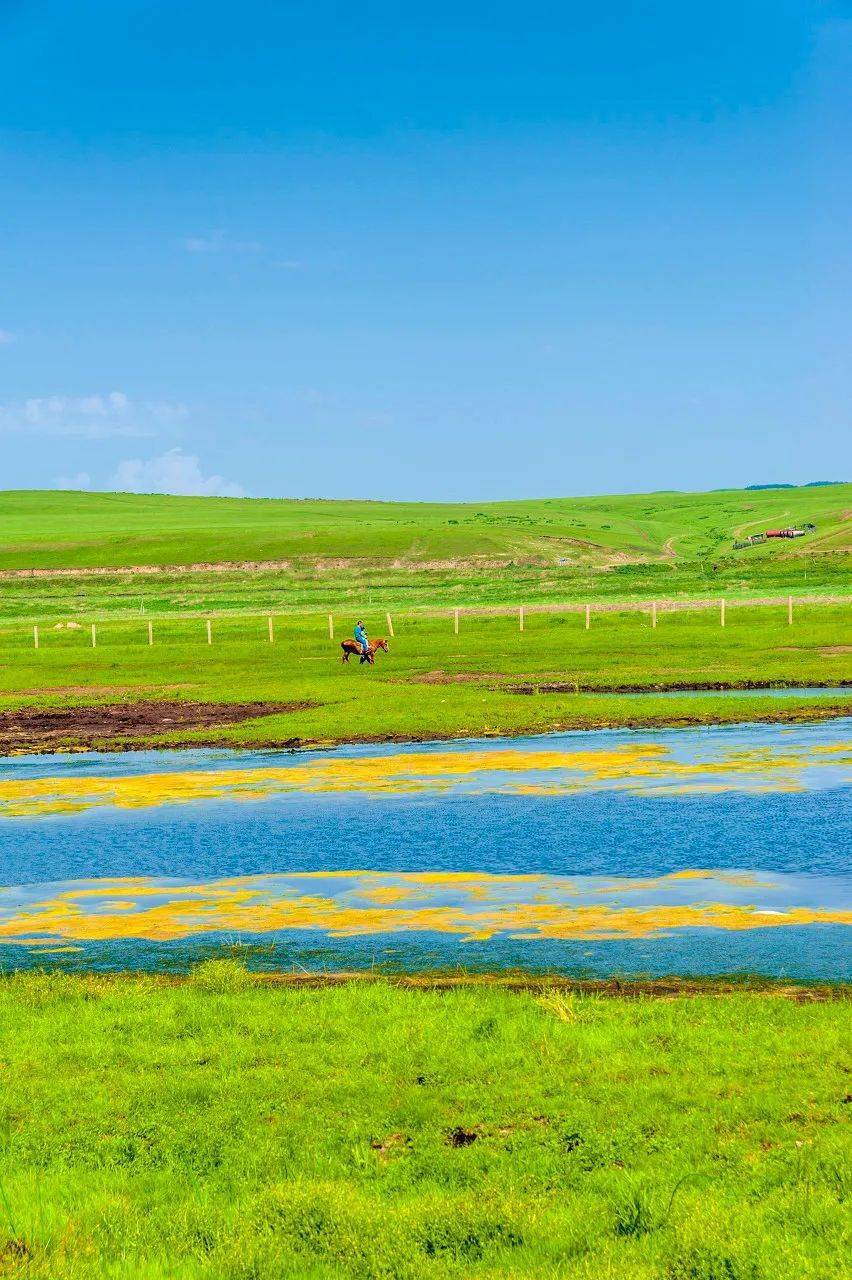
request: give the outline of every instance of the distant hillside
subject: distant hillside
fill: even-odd
[[[776,489],[794,489],[798,487],[790,483],[771,483],[753,484],[745,487],[747,492]],[[814,480],[816,481],[807,482],[802,486],[798,486],[805,488],[813,488],[839,485],[845,482],[824,480]]]
[[[849,550],[852,484],[801,488],[549,499],[483,504],[428,504],[349,501],[230,499],[48,491],[0,491],[0,569],[110,567],[286,561],[298,565],[388,562],[399,568],[451,563],[486,568],[491,564],[572,565],[603,568],[648,561],[675,563],[729,554],[734,538],[769,527],[808,521],[817,525],[815,533],[783,548],[762,546],[741,555],[803,555],[817,550]]]

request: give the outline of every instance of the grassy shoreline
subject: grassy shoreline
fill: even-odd
[[[318,991],[377,986],[402,991],[445,992],[491,990],[522,996],[544,996],[551,993],[621,1001],[668,1000],[691,997],[768,996],[803,1003],[840,1002],[852,1006],[852,983],[840,980],[775,978],[746,972],[734,975],[671,975],[659,977],[629,975],[597,978],[582,978],[556,973],[501,969],[490,971],[451,968],[400,972],[361,970],[284,971],[248,968],[242,959],[226,954],[195,963],[188,971],[105,970],[61,972],[52,965],[29,971],[5,971],[0,967],[0,985],[40,973],[61,981],[68,975],[87,993],[97,997],[122,987],[125,983],[168,988],[201,985],[210,990],[237,991],[246,988]]]
[[[811,724],[850,717],[852,706],[849,701],[834,703],[825,696],[796,705],[768,707],[755,705],[749,708],[717,705],[704,711],[659,711],[643,714],[621,710],[617,713],[561,715],[559,720],[542,727],[539,722],[521,723],[498,730],[489,729],[481,733],[463,729],[456,732],[408,729],[400,732],[350,733],[335,736],[311,737],[264,735],[260,728],[253,729],[251,720],[242,723],[240,736],[228,726],[215,732],[196,730],[146,735],[137,730],[128,736],[104,736],[106,725],[94,730],[72,729],[69,724],[88,706],[97,711],[105,705],[77,703],[70,712],[68,733],[57,742],[53,725],[56,715],[46,713],[52,727],[44,742],[32,737],[32,728],[12,738],[4,732],[2,708],[0,704],[0,753],[10,757],[23,755],[70,754],[90,750],[105,753],[124,753],[147,750],[228,749],[234,751],[280,750],[290,752],[308,752],[350,745],[401,745],[517,738],[544,734],[612,730],[643,730],[733,726],[751,724]]]
[[[310,987],[256,980],[228,961],[204,964],[182,983],[142,977],[97,978],[33,973],[0,980],[0,1187],[0,1274],[46,1279],[273,1280],[289,1277],[425,1280],[449,1275],[638,1280],[825,1280],[842,1272],[848,1243],[845,1231],[848,1001],[771,991],[590,994],[545,983],[519,991],[484,983],[418,989],[385,980]]]
[[[0,750],[160,746],[289,747],[349,742],[436,741],[584,729],[817,720],[850,712],[849,608],[829,605],[799,609],[790,626],[785,615],[744,608],[731,612],[722,628],[718,615],[679,613],[660,618],[656,629],[647,615],[609,613],[593,619],[589,631],[575,614],[530,614],[521,633],[517,617],[467,618],[456,636],[451,619],[398,618],[389,654],[380,653],[373,668],[340,663],[340,628],[331,640],[326,617],[275,618],[273,643],[269,643],[266,620],[220,620],[208,645],[204,623],[173,622],[156,627],[151,646],[144,623],[113,623],[99,630],[94,649],[88,631],[63,628],[43,634],[37,651],[31,634],[0,627]],[[765,687],[836,687],[837,695],[772,697]],[[365,614],[370,635],[386,632],[384,616]],[[664,693],[692,686],[712,686],[707,692]],[[739,688],[750,691],[728,696],[719,690]]]

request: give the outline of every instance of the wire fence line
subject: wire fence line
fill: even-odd
[[[778,609],[788,624],[793,627],[798,609],[852,605],[852,597],[825,596],[803,597],[790,596],[763,598],[721,597],[697,600],[605,601],[533,605],[453,606],[440,609],[378,614],[364,609],[364,615],[372,620],[382,617],[389,638],[395,638],[394,622],[416,628],[418,624],[446,621],[456,635],[462,634],[466,624],[490,619],[516,618],[518,632],[524,633],[531,619],[557,614],[577,614],[584,630],[591,630],[596,614],[600,618],[621,614],[639,614],[648,619],[653,630],[665,615],[712,611],[717,626],[726,627],[730,609]],[[175,630],[199,626],[186,642],[214,645],[218,624],[225,624],[227,638],[234,640],[233,623],[257,623],[249,638],[243,631],[239,639],[251,638],[275,644],[279,627],[288,632],[309,622],[322,629],[333,642],[338,631],[348,636],[356,610],[321,615],[314,611],[304,613],[213,611],[174,611],[152,617],[101,615],[94,621],[0,621],[0,636],[21,638],[29,632],[33,647],[38,649],[57,632],[79,633],[95,649],[103,631],[131,633],[138,627],[140,641],[151,646],[165,639],[176,642]]]

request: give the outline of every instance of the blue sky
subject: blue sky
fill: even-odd
[[[848,5],[785,0],[683,3],[370,4],[0,0],[0,487],[81,487],[268,495],[472,500],[848,478],[850,455],[852,11]]]

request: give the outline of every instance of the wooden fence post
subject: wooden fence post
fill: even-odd
[[[459,633],[459,610],[455,608],[454,613],[454,632],[457,636]]]
[[[788,625],[792,625],[793,621],[793,599],[791,595],[788,599]]]
[[[651,608],[651,620],[652,628],[656,628],[657,624],[657,602],[653,600]]]
[[[148,642],[149,646],[153,646],[153,625],[151,620],[148,620],[147,627],[148,638]]]
[[[387,625],[389,634],[391,638],[394,638],[394,634],[393,625],[390,613],[388,612],[386,616]]]
[[[268,637],[269,643],[274,643],[274,638],[273,621],[272,616],[268,616],[267,620],[268,624]]]
[[[520,605],[519,610],[519,631],[524,632],[524,607]]]
[[[95,648],[96,646],[96,624],[92,623],[91,626],[91,637],[92,647]]]
[[[34,646],[37,650],[39,647],[39,637],[38,626],[34,624],[33,629],[34,642]]]
[[[720,624],[723,628],[726,624],[725,619],[725,612],[726,606],[723,598],[720,603]]]
[[[333,615],[329,613],[328,618],[328,624],[329,638],[333,640],[334,638],[334,626]]]
[[[207,637],[207,641],[208,645],[212,645],[212,624],[210,619],[206,620]]]
[[[585,628],[586,630],[590,629],[591,608],[590,604],[587,603],[585,607]]]

